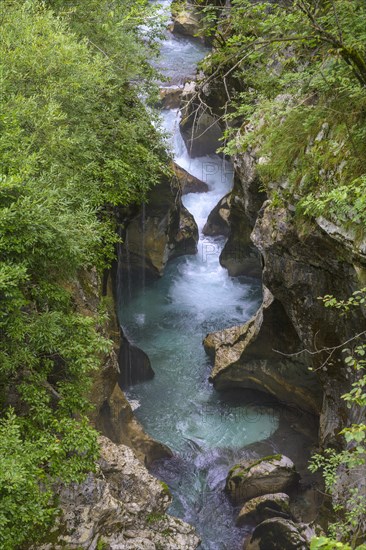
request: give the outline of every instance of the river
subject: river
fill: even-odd
[[[223,491],[225,479],[229,468],[248,453],[249,445],[266,439],[278,429],[280,413],[272,407],[265,406],[265,400],[249,392],[237,391],[217,393],[208,381],[211,365],[203,349],[202,340],[209,332],[244,323],[256,311],[261,299],[261,282],[242,278],[231,278],[219,263],[219,255],[225,242],[223,238],[205,238],[202,229],[210,212],[217,203],[232,187],[233,171],[231,164],[215,155],[196,159],[190,158],[179,132],[179,110],[162,111],[163,125],[169,134],[176,163],[209,184],[209,193],[185,195],[183,202],[196,220],[200,233],[197,254],[179,258],[169,263],[162,278],[145,286],[122,300],[120,320],[128,337],[148,354],[155,372],[155,379],[130,388],[126,395],[135,408],[135,414],[148,433],[171,448],[175,457],[156,463],[152,471],[168,484],[174,498],[169,512],[194,525],[202,541],[201,550],[233,550],[241,548],[246,529],[235,528],[235,511]],[[196,64],[207,52],[207,48],[193,40],[176,37],[167,32],[166,39],[162,41],[160,69],[174,84],[180,83],[193,74]]]

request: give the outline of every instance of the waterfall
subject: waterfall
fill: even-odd
[[[243,401],[242,394],[230,392],[224,397],[216,393],[208,381],[209,363],[201,342],[207,333],[246,322],[256,310],[261,297],[261,284],[232,279],[219,263],[219,254],[225,240],[221,238],[204,238],[202,228],[210,212],[217,203],[231,188],[233,180],[233,166],[216,155],[191,159],[179,131],[180,112],[176,109],[162,112],[162,124],[171,137],[170,141],[176,163],[209,185],[209,192],[184,195],[184,204],[193,215],[200,230],[200,254],[177,258],[167,264],[163,277],[151,284],[146,279],[145,239],[146,219],[146,204],[141,205],[141,222],[142,288],[119,313],[124,326],[128,327],[128,337],[149,355],[156,376],[147,382],[133,386],[127,390],[127,399],[141,403],[135,414],[148,433],[171,448],[175,454],[173,459],[156,464],[154,473],[168,484],[174,498],[170,512],[194,525],[202,539],[201,550],[242,549],[243,531],[235,527],[235,514],[223,491],[226,475],[230,467],[244,456],[248,445],[264,440],[278,428],[278,416],[271,411],[256,408],[250,401]],[[181,69],[181,82],[208,50],[194,41],[169,35],[162,45],[161,71],[176,78],[177,68]]]

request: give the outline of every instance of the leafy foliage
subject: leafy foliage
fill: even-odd
[[[338,520],[329,526],[330,538],[322,537],[315,539],[311,547],[313,550],[338,548],[345,550],[355,548],[362,550],[366,549],[366,544],[358,545],[358,540],[364,533],[366,510],[366,492],[365,481],[366,459],[366,424],[361,421],[343,429],[340,434],[344,439],[344,450],[340,451],[332,448],[327,448],[323,454],[317,454],[313,456],[310,466],[310,471],[322,470],[327,492],[331,495],[335,512],[338,516]],[[366,332],[355,336],[353,349],[347,348],[343,350],[346,364],[353,371],[355,380],[352,384],[350,391],[342,396],[349,407],[358,407],[360,411],[365,410],[366,404],[366,347],[365,340]],[[346,314],[354,308],[360,307],[364,304],[366,295],[366,288],[355,292],[348,300],[340,300],[328,295],[323,298],[325,306],[335,308]]]
[[[93,468],[98,452],[95,432],[88,424],[86,415],[89,409],[88,395],[92,371],[98,368],[102,357],[110,348],[110,342],[103,336],[104,312],[100,311],[91,316],[77,310],[73,294],[77,277],[83,271],[107,266],[113,256],[116,237],[113,214],[116,207],[144,200],[148,189],[159,180],[167,164],[163,146],[131,82],[138,81],[148,71],[146,57],[151,45],[136,30],[139,24],[156,18],[146,2],[66,1],[5,0],[1,17],[2,29],[0,47],[2,83],[0,126],[0,396],[0,546],[6,550],[34,541],[45,534],[56,513],[53,486],[55,482],[79,481]]]
[[[258,167],[262,180],[270,195],[274,182],[286,185],[286,191],[282,191],[285,200],[300,197],[298,208],[300,213],[310,216],[325,216],[360,233],[366,225],[366,204],[364,160],[366,153],[366,47],[366,8],[363,0],[323,0],[315,2],[306,0],[267,2],[252,2],[248,0],[234,0],[229,15],[222,20],[215,51],[203,64],[207,77],[206,82],[224,81],[227,100],[223,116],[228,126],[224,149],[229,155],[250,147],[262,160]]]

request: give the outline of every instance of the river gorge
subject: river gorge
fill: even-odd
[[[233,277],[220,265],[219,258],[226,240],[223,236],[204,236],[203,230],[209,215],[220,200],[233,189],[234,167],[230,161],[214,154],[192,158],[179,131],[180,110],[174,108],[162,110],[162,122],[177,165],[208,185],[208,191],[201,193],[194,192],[183,195],[183,204],[193,216],[199,232],[196,255],[191,253],[169,261],[161,278],[146,281],[144,260],[139,277],[130,267],[130,236],[124,240],[124,272],[118,278],[119,317],[124,333],[132,344],[142,349],[148,356],[155,374],[153,379],[128,387],[126,393],[136,416],[148,433],[173,451],[173,458],[153,462],[152,472],[169,486],[174,498],[169,512],[195,526],[200,537],[202,550],[240,549],[246,533],[250,532],[252,526],[236,527],[237,510],[223,491],[228,470],[241,459],[283,453],[293,458],[301,470],[305,470],[310,446],[315,441],[316,427],[315,418],[256,391],[231,389],[218,393],[209,381],[211,362],[204,350],[202,343],[207,334],[244,323],[256,312],[262,300],[262,283],[260,279],[243,276]],[[195,39],[171,34],[168,30],[166,39],[162,41],[159,68],[170,84],[183,87],[185,81],[193,76],[197,63],[209,50]],[[146,207],[139,214],[140,231],[145,232]],[[141,256],[145,256],[145,237],[140,240]],[[169,11],[169,2],[164,8]]]

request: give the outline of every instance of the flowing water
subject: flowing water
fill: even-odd
[[[211,366],[201,343],[208,332],[243,323],[255,312],[261,297],[260,283],[247,280],[230,278],[219,262],[219,255],[224,243],[224,238],[204,238],[202,228],[211,210],[232,186],[233,174],[232,165],[215,155],[191,160],[180,136],[178,127],[179,115],[177,110],[163,111],[163,125],[170,134],[176,163],[209,184],[209,193],[185,195],[184,204],[193,215],[201,232],[196,255],[182,257],[169,263],[162,279],[131,292],[127,280],[120,315],[120,320],[128,337],[149,355],[155,374],[155,379],[130,388],[126,396],[137,405],[135,414],[150,435],[168,445],[174,451],[174,458],[160,462],[155,467],[155,473],[168,484],[174,497],[170,512],[194,525],[202,539],[201,548],[207,550],[232,550],[242,547],[243,530],[236,529],[234,511],[223,491],[224,482],[229,468],[244,455],[247,445],[266,439],[278,428],[278,416],[270,409],[252,404],[246,393],[230,391],[219,395],[208,381]],[[168,76],[180,81],[193,72],[194,66],[207,50],[196,42],[168,35],[162,46],[161,68]]]

